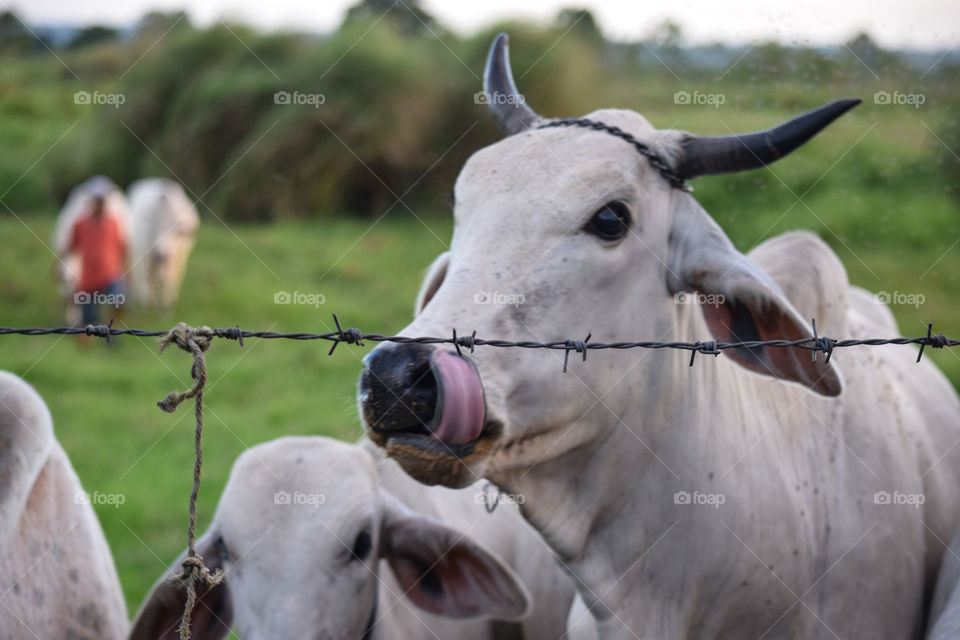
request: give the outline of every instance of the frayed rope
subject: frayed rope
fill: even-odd
[[[193,328],[181,322],[160,339],[160,353],[171,343],[192,354],[194,359],[191,375],[195,382],[191,388],[183,392],[173,391],[157,404],[165,412],[172,413],[184,401],[193,398],[195,405],[195,457],[193,473],[193,487],[190,495],[187,555],[182,564],[182,572],[172,579],[187,590],[187,598],[179,630],[180,640],[189,640],[191,633],[191,616],[197,600],[197,588],[198,584],[210,589],[223,581],[223,571],[210,572],[196,552],[195,545],[197,517],[196,508],[201,479],[202,465],[203,393],[207,378],[205,355],[216,333],[207,326]]]

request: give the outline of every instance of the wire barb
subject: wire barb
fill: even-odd
[[[218,328],[214,330],[216,337],[238,341],[239,345],[242,347],[244,346],[243,337],[243,332],[237,324],[233,327],[223,328]]]
[[[105,338],[108,345],[111,344],[111,332],[114,319],[111,317],[106,325],[86,325],[85,330],[85,335]]]
[[[814,345],[817,349],[812,351],[812,362],[816,363],[818,351],[823,351],[826,355],[825,364],[829,362],[834,348],[836,344],[836,340],[824,336],[822,337],[818,335],[815,319],[811,319],[814,337]]]
[[[463,354],[461,350],[461,346],[469,349],[471,354],[474,353],[477,331],[474,330],[471,335],[458,337],[455,327],[452,332],[453,337],[452,342],[459,356],[463,357]]]
[[[587,345],[592,336],[592,332],[588,332],[587,337],[583,340],[575,340],[566,339],[564,342],[565,348],[564,361],[562,373],[566,373],[570,351],[573,350],[582,355],[582,361],[585,362],[586,360],[588,346]]]
[[[924,348],[928,345],[932,348],[940,349],[949,346],[954,346],[958,343],[949,339],[943,334],[936,334],[932,335],[932,321],[928,325],[926,337],[922,339],[916,362],[919,363],[923,354]]]
[[[341,327],[337,314],[332,314],[337,330],[336,334],[331,334],[336,337],[328,338],[333,340],[333,344],[329,350],[328,355],[332,355],[340,342],[344,342],[348,344],[355,344],[359,346],[363,346],[364,335],[358,328],[349,328],[345,330]]]
[[[691,354],[688,367],[693,367],[695,357],[698,352],[707,355],[719,356],[720,352],[717,341],[711,340],[712,341],[699,342],[701,341],[696,342],[691,350]]]

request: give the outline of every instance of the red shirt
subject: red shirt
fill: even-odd
[[[79,252],[81,265],[78,291],[94,292],[101,290],[123,275],[126,244],[118,220],[104,212],[98,219],[87,214],[76,221],[72,229],[71,252]]]

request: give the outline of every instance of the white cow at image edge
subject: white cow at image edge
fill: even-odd
[[[958,531],[943,558],[943,562],[937,579],[937,583],[930,609],[928,625],[929,630],[925,640],[957,640],[960,636],[960,531]]]
[[[33,388],[13,374],[0,370],[0,638],[18,640],[28,638],[90,640],[117,640],[125,636],[129,627],[125,603],[114,563],[101,527],[66,454],[54,436],[51,418],[45,403]]]
[[[133,298],[137,303],[147,307],[172,310],[178,299],[188,260],[194,245],[200,221],[197,211],[179,183],[165,178],[145,178],[132,183],[129,188],[131,253],[130,267]]]
[[[105,207],[107,214],[116,218],[120,224],[122,234],[128,241],[129,251],[129,206],[123,191],[108,178],[101,176],[95,176],[80,184],[71,191],[64,206],[57,217],[52,238],[52,248],[56,255],[62,257],[56,267],[66,319],[69,324],[79,323],[80,317],[79,307],[74,304],[73,296],[76,291],[80,276],[80,260],[78,255],[69,251],[74,223],[82,216],[89,212],[91,199],[95,194],[105,197]]]
[[[208,531],[196,543],[207,567],[224,570],[223,585],[202,591],[193,614],[193,640],[213,640],[225,637],[232,627],[243,640],[395,640],[447,638],[495,640],[513,638],[551,640],[562,637],[575,588],[548,549],[511,504],[502,504],[487,514],[475,491],[425,487],[412,480],[369,441],[354,445],[323,437],[285,437],[247,449],[236,461]],[[130,640],[176,639],[186,593],[169,581],[179,571],[183,555],[155,585],[135,618]]]
[[[923,631],[926,599],[960,515],[960,403],[953,387],[928,358],[916,364],[916,348],[893,345],[837,349],[830,357],[795,348],[759,347],[724,351],[716,358],[669,349],[592,351],[584,362],[555,350],[480,347],[459,358],[448,345],[382,343],[366,356],[357,399],[369,437],[421,482],[456,487],[486,476],[510,494],[526,496],[521,512],[571,570],[601,638],[674,640],[736,638],[918,638]],[[859,101],[842,99],[756,134],[707,137],[654,127],[635,111],[603,108],[577,120],[554,120],[536,114],[517,91],[509,67],[505,34],[492,45],[483,84],[494,119],[506,136],[469,158],[456,181],[451,249],[436,259],[423,282],[414,320],[399,336],[449,335],[451,328],[504,340],[563,341],[592,333],[593,343],[638,340],[672,342],[811,339],[810,317],[821,335],[842,338],[895,337],[900,333],[890,311],[871,294],[851,286],[836,253],[813,234],[796,232],[772,238],[744,256],[683,184],[699,176],[760,168],[790,153]],[[517,302],[502,305],[491,292]]]

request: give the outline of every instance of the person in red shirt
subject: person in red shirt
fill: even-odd
[[[90,212],[76,221],[71,232],[70,251],[80,256],[80,277],[73,301],[81,307],[82,322],[86,325],[99,323],[99,310],[102,303],[118,308],[124,303],[122,283],[127,250],[127,245],[121,225],[115,217],[107,214],[104,197],[100,194],[92,196]]]

